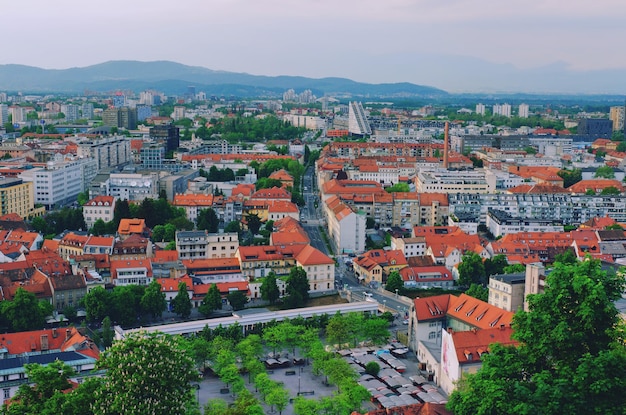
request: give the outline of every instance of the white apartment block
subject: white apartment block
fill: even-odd
[[[484,116],[485,114],[485,110],[486,108],[484,104],[480,103],[479,102],[476,106],[475,111],[478,114]]]
[[[329,237],[333,240],[336,249],[338,253],[350,253],[355,252],[360,253],[365,251],[365,245],[366,215],[362,212],[357,213],[335,196],[324,201],[324,212],[327,219]]]
[[[510,104],[506,104],[499,105],[501,104],[497,104],[493,105],[492,109],[493,115],[499,115],[511,118],[511,108]]]
[[[0,104],[0,127],[4,125],[6,123],[8,123],[8,114],[9,116],[8,110],[8,106],[5,104]]]
[[[90,200],[83,205],[83,214],[87,227],[91,228],[98,219],[108,222],[112,221],[114,217],[115,199],[111,196],[97,196]]]
[[[65,121],[69,122],[73,122],[79,119],[80,118],[79,107],[78,105],[70,104],[63,104],[65,105],[61,105],[61,111],[65,116]]]
[[[77,155],[80,157],[90,157],[96,160],[98,169],[100,170],[125,164],[133,160],[130,145],[130,140],[124,136],[114,136],[90,140],[91,139],[82,139],[78,141]]]
[[[485,170],[461,171],[452,171],[441,169],[430,171],[420,171],[417,176],[416,185],[416,191],[419,193],[444,193],[448,194],[455,193],[493,193],[496,188],[496,179],[494,175],[487,174]]]
[[[391,250],[401,250],[406,258],[418,256],[422,256],[426,255],[427,248],[426,245],[425,237],[403,238],[399,238],[391,237]]]
[[[285,114],[282,119],[289,122],[296,127],[301,127],[305,128],[309,130],[323,130],[326,126],[326,120],[320,117],[316,116],[293,114]]]
[[[45,167],[31,169],[23,171],[19,176],[25,181],[33,182],[35,199],[35,203],[44,205],[48,210],[58,206],[66,205],[76,200],[78,194],[86,190],[87,186],[95,176],[97,172],[96,164],[94,160],[89,158],[72,160],[67,161],[62,159],[62,156],[58,155],[54,161],[49,161]]]
[[[494,275],[489,278],[488,291],[489,289],[488,299],[488,303],[507,311],[516,312],[524,307],[525,278],[526,278],[525,272],[501,275]]]
[[[114,197],[119,200],[137,201],[140,202],[146,198],[157,199],[159,195],[159,180],[157,174],[125,173],[112,173],[104,185],[106,190],[106,194]]]
[[[529,116],[529,105],[524,103],[523,103],[519,105],[518,110],[518,116],[521,118],[528,118]]]
[[[178,231],[176,234],[176,247],[180,260],[189,259],[234,258],[239,246],[238,237],[237,233],[208,233],[204,231]]]

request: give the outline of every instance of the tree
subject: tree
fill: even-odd
[[[404,282],[399,272],[394,271],[389,274],[386,282],[385,289],[393,293],[401,293],[404,288]]]
[[[365,368],[365,372],[373,376],[377,376],[380,370],[380,366],[377,362],[373,361],[371,361],[366,364]]]
[[[197,230],[206,230],[210,233],[217,233],[219,226],[219,220],[216,213],[211,207],[207,209],[201,209],[198,214],[197,221]]]
[[[45,310],[52,308],[49,302],[47,308],[42,308],[39,301],[34,294],[20,287],[16,291],[12,301],[2,301],[0,305],[3,317],[10,323],[12,331],[16,332],[43,329],[46,315]]]
[[[261,295],[263,300],[269,301],[270,304],[274,304],[279,299],[280,295],[280,291],[277,284],[275,272],[270,272],[263,280],[260,289]]]
[[[235,311],[243,309],[248,301],[247,297],[243,292],[239,291],[234,291],[230,293],[229,293],[227,297],[227,299],[230,304]]]
[[[501,255],[496,255],[492,258],[489,258],[484,261],[485,274],[488,277],[492,275],[499,275],[504,273],[504,268],[509,265],[507,259],[505,255],[499,254]]]
[[[196,404],[191,382],[200,380],[193,359],[183,346],[184,339],[177,336],[171,336],[160,333],[137,332],[128,334],[125,339],[117,342],[102,354],[97,364],[98,369],[106,370],[101,387],[95,392],[93,409],[95,415],[132,414],[138,415],[161,414],[189,414]]]
[[[487,303],[488,299],[489,289],[479,284],[472,283],[469,288],[465,293],[466,294],[473,297],[483,301]]]
[[[574,253],[573,249],[568,249],[562,253],[555,256],[555,263],[557,262],[563,264],[576,264],[578,261],[576,254]]]
[[[60,409],[65,399],[64,392],[69,390],[72,386],[68,379],[75,373],[72,368],[60,360],[57,360],[45,366],[38,364],[27,364],[24,366],[29,382],[21,385],[16,394],[9,405],[5,404],[2,409],[1,413],[8,415],[35,415],[43,413],[53,413],[55,412],[47,412],[53,409]]]
[[[162,313],[167,309],[167,304],[166,297],[159,282],[157,280],[153,280],[146,288],[140,302],[142,310],[153,318],[161,317]]]
[[[473,283],[482,284],[486,284],[486,275],[485,266],[481,256],[474,252],[466,252],[462,258],[462,262],[458,265],[459,277],[459,284],[468,287]]]
[[[111,326],[111,321],[110,317],[106,316],[102,322],[102,344],[106,349],[112,345],[115,334]]]
[[[513,321],[514,339],[520,342],[519,347],[491,345],[489,354],[484,357],[482,368],[475,374],[467,377],[450,397],[448,408],[456,414],[501,414],[540,413],[549,415],[566,413],[622,414],[626,404],[626,371],[615,369],[626,367],[625,330],[613,301],[620,297],[625,287],[624,276],[602,271],[600,260],[590,259],[573,264],[557,263],[547,276],[545,292],[528,296],[529,312],[517,312]]]
[[[232,221],[225,225],[224,232],[227,233],[234,233],[232,232],[240,233],[241,231],[241,225],[239,221]]]
[[[510,274],[515,273],[524,272],[526,268],[523,264],[513,264],[505,267],[503,271],[504,274]]]
[[[582,169],[574,169],[572,170],[562,170],[557,173],[564,181],[563,186],[565,189],[576,183],[580,182],[582,179]]]
[[[374,229],[374,228],[376,224],[376,220],[372,217],[368,217],[370,216],[366,217],[366,229]]]
[[[215,310],[222,308],[222,301],[221,294],[216,284],[212,284],[207,292],[200,305],[198,309],[200,313],[207,317]]]
[[[246,216],[247,220],[247,224],[248,230],[253,233],[252,234],[256,235],[259,231],[261,226],[261,221],[258,215],[254,214],[249,214]]]
[[[192,308],[192,304],[187,290],[187,286],[185,282],[179,282],[178,287],[178,293],[174,298],[171,303],[173,311],[180,316],[185,319],[189,317],[191,313]]]
[[[614,186],[608,186],[602,190],[600,194],[603,195],[618,195],[621,193],[619,189]]]
[[[289,402],[289,395],[288,391],[284,389],[284,387],[277,385],[268,393],[265,399],[266,403],[273,407],[275,405],[278,411],[279,411],[279,415],[283,413],[282,412],[287,406]]]
[[[285,304],[286,304],[288,308],[294,308],[303,307],[309,299],[309,283],[306,272],[302,267],[292,267],[287,280]]]
[[[614,179],[615,177],[614,170],[612,167],[608,166],[602,166],[597,168],[594,177],[597,178]]]

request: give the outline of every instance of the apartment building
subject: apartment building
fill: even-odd
[[[39,167],[23,171],[19,176],[23,180],[33,183],[35,203],[43,205],[46,209],[50,209],[60,206],[66,205],[76,200],[78,194],[86,190],[89,184],[97,174],[97,164],[92,158],[63,160],[62,156],[57,156],[54,161],[49,161],[45,167]]]
[[[191,259],[229,258],[234,257],[239,247],[238,237],[237,233],[209,233],[205,231],[178,231],[176,234],[176,247],[180,260]]]
[[[488,298],[488,303],[506,311],[515,312],[523,308],[524,304],[525,276],[524,272],[510,274],[496,275],[490,276],[488,287],[489,291]]]
[[[496,188],[496,181],[494,175],[488,175],[485,170],[455,171],[441,169],[432,171],[420,171],[417,176],[416,181],[416,192],[421,193],[493,193]]]
[[[111,196],[96,196],[83,205],[83,214],[87,227],[89,228],[93,227],[94,223],[99,219],[105,222],[109,222],[113,220],[115,207],[115,198]]]
[[[350,253],[354,252],[359,253],[365,251],[365,245],[366,215],[362,212],[357,212],[336,196],[332,196],[327,200],[323,202],[323,207],[328,229],[329,236],[338,252],[346,253]]]
[[[113,136],[91,139],[80,139],[77,143],[77,155],[80,157],[90,157],[96,160],[98,170],[124,165],[132,161],[132,157],[130,139],[124,136]]]
[[[34,183],[16,178],[0,178],[0,215],[5,215],[11,213],[16,213],[22,218],[30,218],[38,213],[34,208]]]

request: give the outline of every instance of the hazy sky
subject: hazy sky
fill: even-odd
[[[626,69],[626,54],[622,48],[626,39],[626,0],[270,0],[114,0],[96,1],[74,0],[6,0],[1,4],[3,42],[0,64],[17,63],[49,68],[64,68],[90,65],[110,60],[167,60],[214,69],[264,75],[299,75],[313,77],[339,76],[372,83],[406,81],[415,83],[436,82],[436,70],[423,75],[429,56],[472,57],[498,64],[510,64],[521,69],[536,68],[559,62],[576,71],[599,69]]]

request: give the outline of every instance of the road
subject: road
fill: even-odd
[[[367,287],[359,283],[351,269],[346,266],[345,262],[350,258],[346,255],[340,255],[336,257],[338,264],[336,268],[335,285],[337,289],[346,289],[351,291],[355,300],[360,301],[365,300],[364,292],[369,292],[372,294],[371,298],[376,301],[386,310],[403,315],[408,311],[410,305],[400,300],[395,294],[382,290],[378,290]],[[306,204],[301,211],[301,222],[311,241],[311,245],[322,252],[332,257],[328,250],[319,228],[324,222],[321,216],[320,209],[315,207],[315,202],[319,203],[317,187],[313,168],[310,165],[306,170],[303,176],[303,194]]]

